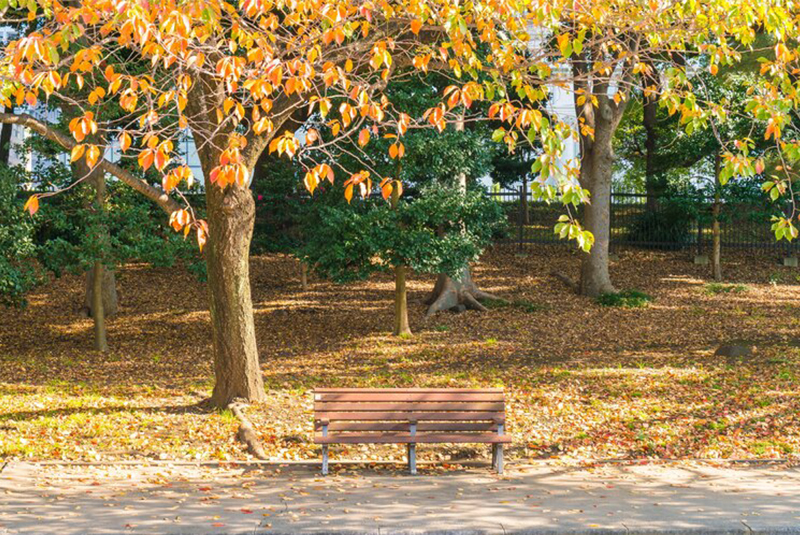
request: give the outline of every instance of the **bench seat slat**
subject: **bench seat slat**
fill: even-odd
[[[398,444],[433,443],[510,443],[512,438],[508,435],[499,436],[494,433],[460,433],[456,434],[438,433],[423,433],[412,436],[408,433],[392,433],[366,434],[341,434],[324,436],[316,433],[314,441],[318,444],[342,444],[346,443],[355,444]]]
[[[341,402],[316,402],[314,406],[315,411],[328,412],[373,411],[393,412],[398,411],[484,411],[503,411],[505,405],[501,402],[476,402],[466,401],[464,402],[416,402],[412,403],[402,402],[369,402],[365,403]]]
[[[315,415],[316,420],[326,420],[330,422],[338,420],[351,420],[355,421],[368,420],[385,420],[394,421],[398,420],[403,421],[415,420],[419,421],[428,420],[456,420],[465,421],[504,420],[504,412],[490,412],[459,412],[455,411],[449,412],[421,412],[417,411],[401,412],[372,412],[368,411],[352,412],[342,412],[334,411],[328,412],[318,411]]]
[[[315,401],[320,402],[503,402],[505,396],[501,393],[461,393],[435,392],[401,393],[393,392],[359,393],[315,393]]]
[[[409,425],[407,422],[332,422],[328,424],[328,432],[360,432],[371,431],[375,432],[386,431],[409,432]],[[417,432],[430,431],[497,431],[497,424],[493,422],[419,422],[417,425]],[[322,425],[317,421],[314,429],[318,432],[322,430]]]

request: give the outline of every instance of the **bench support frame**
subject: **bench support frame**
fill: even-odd
[[[416,460],[416,443],[409,443],[407,448],[408,456],[408,468],[411,475],[417,475]],[[413,438],[416,434],[417,423],[414,419],[409,422],[410,434]]]
[[[322,444],[322,475],[327,475],[329,470],[329,451],[328,444]],[[322,425],[322,432],[323,436],[328,436],[328,422],[323,420]]]
[[[504,463],[503,454],[503,443],[498,443],[493,445],[492,454],[492,467],[496,470],[498,474],[503,475],[503,461]],[[499,437],[504,435],[504,423],[498,423],[498,427],[497,431]]]

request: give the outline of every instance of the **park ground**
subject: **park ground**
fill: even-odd
[[[55,533],[62,535],[101,533],[192,534],[272,534],[323,533],[330,535],[557,535],[643,535],[658,532],[673,535],[800,535],[800,469],[771,466],[727,467],[698,463],[628,465],[613,464],[591,467],[561,467],[515,464],[501,479],[479,466],[434,475],[423,465],[418,476],[411,476],[381,465],[372,468],[354,467],[323,478],[314,467],[299,464],[243,463],[201,464],[148,461],[127,465],[49,465],[13,461],[0,472],[0,535]]]
[[[339,286],[312,278],[306,292],[300,286],[296,261],[280,254],[253,258],[251,274],[258,342],[268,396],[267,402],[246,408],[270,458],[279,461],[319,459],[319,448],[312,443],[312,388],[326,386],[385,387],[504,387],[507,393],[511,464],[539,460],[589,464],[603,460],[710,459],[800,459],[800,367],[800,271],[781,266],[777,256],[737,254],[726,257],[727,285],[709,284],[709,267],[693,265],[690,252],[622,251],[611,267],[617,287],[644,291],[654,299],[644,308],[606,307],[571,293],[551,272],[576,276],[579,257],[565,246],[532,247],[524,257],[505,249],[490,250],[474,270],[481,286],[509,301],[484,313],[442,314],[425,321],[422,300],[433,285],[431,276],[413,276],[410,287],[412,338],[390,337],[393,283],[390,276]],[[0,325],[0,461],[83,460],[247,460],[247,455],[234,438],[238,420],[228,411],[207,411],[197,404],[209,395],[212,381],[205,286],[182,268],[158,269],[133,264],[119,271],[120,314],[109,323],[109,354],[92,351],[92,322],[79,316],[83,287],[80,276],[64,276],[33,294],[24,310],[3,310]],[[421,446],[420,459],[439,461],[438,470],[457,468],[460,460],[486,457],[486,447]],[[402,461],[402,447],[334,446],[332,459]],[[734,339],[756,344],[756,353],[740,360],[713,355],[717,346]]]

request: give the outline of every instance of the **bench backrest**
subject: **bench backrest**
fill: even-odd
[[[328,425],[327,433],[348,432],[408,432],[410,422],[416,423],[417,432],[492,432],[505,422],[504,394],[502,389],[431,389],[427,388],[385,389],[322,388],[314,390],[315,429],[318,433],[324,424]]]

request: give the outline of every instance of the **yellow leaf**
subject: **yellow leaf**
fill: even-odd
[[[32,195],[26,202],[22,210],[27,210],[31,216],[37,212],[39,208],[39,203],[37,195]]]
[[[100,158],[100,149],[95,145],[88,145],[86,151],[86,159],[87,165],[92,169]]]
[[[71,152],[71,157],[70,161],[75,162],[83,156],[86,146],[81,144],[74,146]]]

